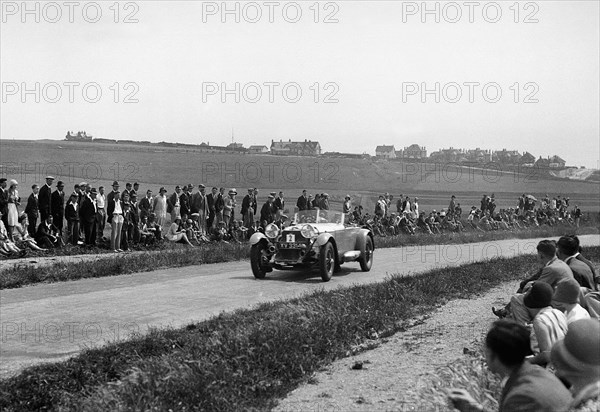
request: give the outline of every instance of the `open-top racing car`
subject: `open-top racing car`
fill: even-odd
[[[323,281],[329,281],[335,271],[339,270],[341,264],[352,261],[357,261],[363,271],[370,271],[373,262],[374,244],[372,232],[368,229],[345,223],[345,214],[336,211],[316,209],[296,212],[290,225],[281,229],[273,223],[266,226],[264,233],[259,232],[252,235],[250,239],[251,249],[251,266],[254,276],[259,279],[263,278],[274,269],[318,268]]]

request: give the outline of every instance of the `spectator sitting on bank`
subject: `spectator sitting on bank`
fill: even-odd
[[[188,239],[184,229],[180,229],[181,221],[182,220],[180,216],[176,216],[175,219],[171,225],[168,232],[167,231],[166,237],[169,241],[181,243],[186,244],[189,246],[193,247],[193,246]]]
[[[157,230],[149,227],[148,220],[148,215],[143,215],[140,220],[139,235],[140,233],[140,244],[146,246],[154,244],[156,238],[153,231]]]
[[[566,315],[568,325],[577,320],[590,318],[588,311],[582,307],[579,303],[581,291],[579,283],[573,279],[568,279],[558,284],[554,293],[552,300],[552,306],[561,311]]]
[[[15,227],[15,230],[13,234],[13,238],[15,243],[19,248],[24,249],[28,248],[37,251],[47,251],[47,249],[41,248],[38,246],[34,238],[31,237],[27,229],[28,227],[28,219],[26,214],[23,213],[19,216],[18,223]]]
[[[42,246],[48,249],[55,248],[59,248],[64,246],[63,240],[59,235],[58,229],[53,223],[53,215],[48,215],[45,221],[40,224],[36,232],[36,237],[35,239],[38,245]]]
[[[526,356],[530,353],[529,331],[525,326],[512,321],[501,320],[495,322],[485,338],[485,345],[486,363],[490,371],[506,379],[499,404],[499,410],[507,412],[518,411],[565,411],[572,399],[569,392],[558,378],[549,371],[525,361]],[[475,401],[468,392],[462,389],[452,389],[449,394],[449,399],[455,408],[463,412],[484,411],[483,406]]]
[[[597,411],[600,404],[600,323],[594,319],[582,319],[569,324],[569,329],[564,339],[557,342],[553,347],[551,353],[551,360],[556,369],[556,375],[572,384],[570,390],[574,397],[568,409],[570,411]]]
[[[2,212],[0,210],[0,254],[5,257],[20,257],[24,256],[27,252],[25,249],[21,249],[8,237],[8,233],[3,221],[1,220],[2,216]]]
[[[219,222],[218,226],[213,233],[212,240],[217,242],[221,242],[228,243],[229,235],[228,230],[226,226],[224,221],[220,221],[222,222]]]
[[[564,337],[567,331],[568,327],[567,319],[564,313],[559,310],[552,308],[551,304],[553,295],[553,289],[547,282],[537,281],[533,285],[529,291],[525,296],[524,301],[525,306],[529,309],[533,316],[533,326],[531,332],[531,346],[534,356],[528,359],[529,363],[545,366],[550,362],[550,352],[553,344]]]

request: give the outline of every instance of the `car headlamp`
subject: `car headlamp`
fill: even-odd
[[[302,226],[301,231],[300,230],[301,234],[304,238],[310,239],[318,235],[318,230],[309,224],[306,224]]]
[[[268,224],[265,229],[265,235],[269,238],[273,239],[277,237],[279,234],[280,230],[277,225],[276,225],[272,223],[270,224]]]

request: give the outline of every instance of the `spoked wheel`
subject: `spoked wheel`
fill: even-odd
[[[268,266],[264,266],[269,260],[266,249],[263,243],[259,243],[252,246],[250,254],[251,266],[254,277],[258,279],[263,279],[266,275],[269,270]]]
[[[364,253],[361,257],[359,261],[361,270],[366,272],[370,270],[372,266],[373,260],[373,255],[374,251],[373,242],[370,236],[367,236],[365,244],[365,248]]]
[[[332,243],[329,242],[322,246],[321,252],[319,258],[319,270],[323,281],[327,282],[332,278],[335,267],[335,251]]]

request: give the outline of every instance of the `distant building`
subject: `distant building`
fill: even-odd
[[[492,161],[508,165],[512,165],[521,163],[522,156],[518,151],[514,150],[508,150],[504,149],[500,151],[495,151],[492,156]]]
[[[536,159],[531,153],[527,152],[526,152],[521,156],[520,163],[520,164],[525,165],[531,165],[533,166],[536,161]]]
[[[557,155],[555,155],[549,158],[549,167],[552,168],[564,168],[566,164],[566,161],[561,158]]]
[[[472,162],[483,163],[487,163],[492,161],[492,155],[491,150],[484,150],[477,148],[473,150],[468,150],[466,153],[466,157],[468,161]]]
[[[65,137],[65,140],[76,141],[92,141],[93,137],[92,135],[87,135],[85,131],[78,131],[76,135],[73,135],[72,132],[68,131]]]
[[[395,159],[396,157],[396,152],[394,146],[395,145],[381,145],[376,147],[376,157],[381,158],[391,159]]]
[[[251,145],[248,149],[248,153],[253,154],[259,154],[268,153],[269,151],[268,147],[264,145]]]
[[[310,140],[298,141],[292,141],[290,139],[287,141],[280,140],[279,142],[272,140],[270,151],[272,155],[284,155],[307,156],[317,156],[321,154],[321,147],[319,142]]]
[[[427,151],[425,147],[422,147],[416,144],[411,144],[413,145],[404,148],[395,152],[396,158],[409,159],[423,159],[427,158]]]
[[[235,150],[242,149],[244,148],[242,143],[235,143],[233,142],[226,146],[228,150]]]

